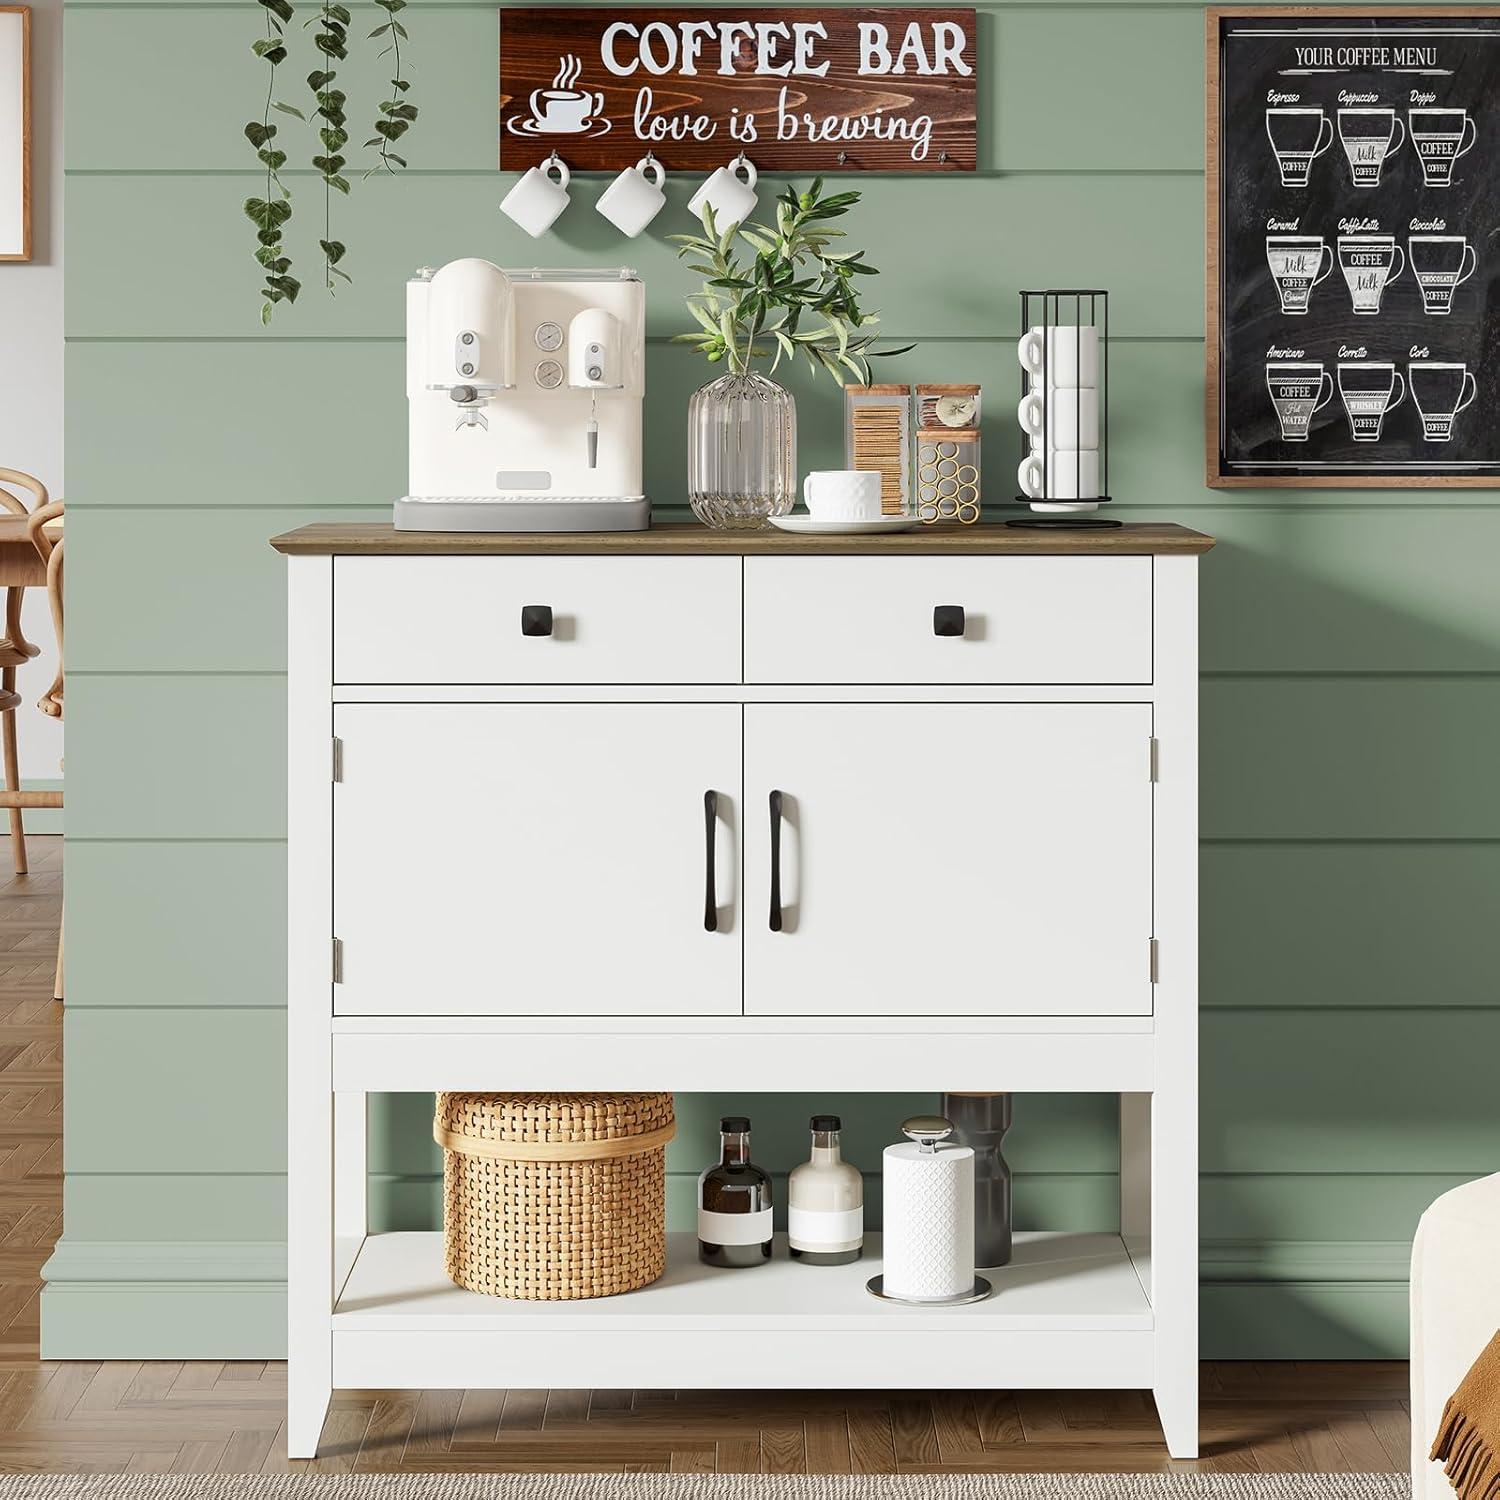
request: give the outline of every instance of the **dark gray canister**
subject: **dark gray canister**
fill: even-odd
[[[1008,1094],[945,1094],[941,1096],[940,1111],[954,1126],[951,1142],[971,1147],[975,1155],[975,1261],[980,1268],[1009,1264],[1012,1252],[1012,1204],[1011,1171],[1002,1154],[1004,1136],[1012,1124],[1012,1096]]]

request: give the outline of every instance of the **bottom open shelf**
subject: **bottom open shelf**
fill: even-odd
[[[809,1266],[790,1260],[783,1235],[778,1235],[772,1261],[744,1271],[709,1267],[699,1262],[693,1233],[670,1234],[667,1272],[648,1287],[616,1297],[560,1302],[524,1302],[483,1296],[452,1285],[443,1269],[442,1235],[438,1233],[387,1233],[365,1239],[335,1307],[334,1331],[384,1331],[561,1328],[602,1332],[657,1329],[816,1328],[832,1330],[904,1328],[1042,1330],[1150,1331],[1153,1315],[1141,1279],[1120,1237],[1111,1234],[1018,1233],[1011,1265],[985,1272],[996,1293],[984,1302],[952,1308],[921,1308],[879,1301],[865,1292],[866,1281],[880,1270],[880,1235],[867,1235],[865,1257],[845,1267]]]
[[[865,1258],[845,1267],[812,1267],[790,1261],[782,1235],[771,1263],[745,1270],[712,1269],[699,1263],[693,1234],[670,1235],[668,1271],[645,1289],[611,1298],[545,1303],[493,1299],[457,1288],[445,1277],[440,1233],[390,1233],[347,1246],[339,1259],[350,1266],[331,1319],[334,1387],[483,1388],[903,1388],[934,1383],[953,1388],[1151,1387],[1156,1375],[1154,1319],[1146,1292],[1148,1269],[1134,1263],[1119,1236],[1048,1233],[1018,1235],[1012,1265],[988,1273],[997,1291],[987,1302],[948,1308],[921,1308],[878,1301],[865,1291],[865,1282],[880,1270],[880,1237],[867,1235]]]

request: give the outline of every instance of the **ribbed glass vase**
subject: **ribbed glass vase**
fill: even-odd
[[[697,390],[690,399],[688,430],[688,493],[692,510],[704,524],[721,529],[752,529],[766,527],[769,516],[790,513],[796,497],[796,419],[794,398],[785,389],[758,373],[729,373]]]

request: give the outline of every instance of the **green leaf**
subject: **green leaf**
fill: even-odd
[[[271,302],[267,301],[262,304],[260,311],[260,320],[263,326],[269,326],[272,315],[272,307]]]
[[[346,178],[336,175],[328,178],[328,185],[334,188],[343,194],[347,195],[351,190],[350,184]]]
[[[407,167],[407,159],[388,151],[385,154],[385,160],[396,163],[403,168]]]
[[[287,162],[287,153],[282,151],[263,148],[257,152],[257,158],[273,172],[277,171]]]
[[[369,39],[376,38],[387,33],[390,29],[390,23],[385,23],[370,31],[367,35]]]
[[[914,343],[893,349],[883,350],[871,350],[868,357],[890,357],[910,352],[918,346]]]
[[[409,40],[408,34],[401,23],[392,21],[393,31],[404,40]]]
[[[335,241],[320,239],[318,243],[330,265],[335,265],[342,260],[346,252],[346,247],[342,243]]]
[[[280,37],[264,37],[256,40],[252,45],[252,50],[256,56],[267,60],[275,65],[283,61],[288,52]]]
[[[294,13],[293,7],[288,0],[259,0],[260,4],[283,22],[291,21]]]
[[[416,106],[404,103],[396,103],[387,112],[391,117],[408,121],[415,121],[418,116],[418,110]]]
[[[410,84],[408,80],[400,79],[391,79],[391,83],[394,88],[403,93],[409,90]]]
[[[295,302],[297,295],[301,288],[300,282],[288,275],[282,274],[275,274],[267,277],[267,282],[272,289],[279,292],[289,301]]]
[[[336,73],[315,70],[307,75],[306,80],[308,87],[315,93],[324,90],[329,83],[336,77]]]
[[[688,297],[686,304],[690,313],[712,334],[718,335],[720,331],[720,325],[700,304],[694,297]]]
[[[334,265],[330,264],[328,268],[332,275],[336,276],[352,284],[352,277],[346,272]]]
[[[344,26],[348,26],[351,22],[351,12],[341,4],[326,5],[323,12],[325,17],[331,18]]]
[[[306,117],[299,108],[280,101],[273,101],[270,108],[304,121]]]
[[[262,146],[276,135],[277,127],[273,125],[268,125],[258,121],[251,121],[245,125],[243,133],[252,145],[257,148]]]

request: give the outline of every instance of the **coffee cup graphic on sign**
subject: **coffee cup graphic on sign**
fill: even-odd
[[[1408,363],[1408,387],[1422,420],[1424,441],[1445,442],[1451,440],[1455,417],[1474,401],[1477,391],[1476,379],[1464,363],[1434,362],[1423,361]]]
[[[602,93],[575,87],[583,69],[578,58],[570,53],[559,58],[559,65],[550,88],[533,90],[529,99],[531,118],[519,123],[526,134],[581,134],[594,132],[597,117],[603,115],[605,106]]]
[[[1400,405],[1406,393],[1404,380],[1391,362],[1354,361],[1338,363],[1337,381],[1354,442],[1376,442],[1380,440],[1385,415]]]
[[[1394,110],[1389,108],[1339,108],[1338,113],[1338,131],[1349,165],[1353,186],[1360,188],[1378,186],[1384,161],[1399,149],[1404,140],[1404,129]]]
[[[1451,185],[1455,163],[1473,147],[1477,133],[1476,123],[1463,108],[1423,108],[1408,110],[1408,131],[1421,165],[1424,187],[1445,188]]]
[[[1281,313],[1288,315],[1303,315],[1307,313],[1311,291],[1331,274],[1334,262],[1332,251],[1321,236],[1270,235],[1266,237],[1266,252],[1269,270],[1278,292]]]
[[[1385,288],[1400,277],[1405,266],[1405,254],[1390,235],[1363,234],[1339,236],[1338,241],[1338,259],[1350,292],[1354,314],[1378,315]]]
[[[1321,108],[1300,108],[1278,107],[1266,110],[1266,127],[1284,188],[1305,188],[1308,184],[1312,162],[1329,149],[1333,138],[1333,126]]]
[[[1333,399],[1334,379],[1321,362],[1269,362],[1266,366],[1266,378],[1269,395],[1277,415],[1283,442],[1307,442],[1312,417]]]
[[[1455,289],[1473,275],[1477,265],[1477,253],[1464,236],[1430,235],[1412,235],[1407,239],[1407,259],[1422,293],[1424,313],[1435,316],[1449,316]]]

